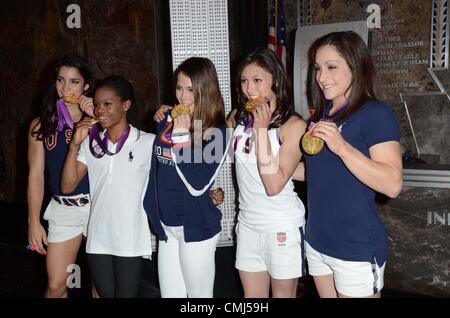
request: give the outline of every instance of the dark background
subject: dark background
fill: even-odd
[[[30,121],[40,114],[42,100],[50,79],[50,66],[54,60],[66,54],[78,54],[88,59],[96,79],[113,74],[119,74],[130,80],[135,88],[136,101],[129,114],[130,123],[143,130],[152,132],[153,126],[152,114],[161,103],[173,103],[169,1],[163,0],[7,0],[0,2],[0,203],[0,297],[42,297],[46,282],[44,257],[24,250],[27,239],[27,221],[26,192],[28,168],[27,163],[27,133]],[[255,48],[267,45],[267,0],[234,0],[229,2],[230,54],[232,75],[240,59]],[[230,248],[219,248],[218,278],[221,291],[216,291],[217,296],[240,295],[240,283],[229,257],[234,258],[234,251]],[[155,263],[146,262],[142,283],[142,296],[157,296]],[[81,29],[68,29],[66,19],[71,13],[65,12],[69,4],[78,4],[81,9]],[[70,292],[76,297],[89,297],[89,275],[82,275],[83,289]],[[79,262],[82,267],[82,273],[86,273],[84,256],[80,253]],[[219,275],[225,270],[235,278],[230,280],[228,275]]]
[[[113,74],[121,75],[132,81],[136,94],[136,101],[129,115],[132,124],[146,131],[153,131],[152,114],[161,103],[173,103],[169,2],[164,0],[1,0],[0,5],[0,274],[0,297],[42,297],[46,282],[44,257],[25,251],[24,245],[27,241],[27,211],[26,207],[27,163],[27,132],[30,121],[39,114],[42,100],[49,80],[49,65],[57,58],[66,54],[79,54],[88,60],[96,77],[100,78]],[[268,0],[228,0],[231,74],[235,74],[238,62],[248,53],[258,47],[267,45],[268,23]],[[398,253],[399,247],[390,250],[391,257],[404,257],[393,265],[408,264],[417,258],[416,247],[418,240],[423,244],[433,244],[432,235],[413,238],[416,228],[405,227],[404,219],[388,223],[392,216],[404,218],[399,212],[400,207],[396,206],[394,210],[384,209],[384,220],[388,225],[391,240],[398,237],[398,247],[410,241],[413,251]],[[234,247],[219,247],[216,254],[216,281],[214,295],[218,297],[241,297],[242,293],[238,276],[234,266]],[[433,286],[434,282],[427,278],[417,280],[417,274],[404,271],[402,266],[397,271],[387,270],[387,283],[415,294],[400,293],[390,290],[384,290],[384,297],[412,297],[426,292],[426,286]],[[155,262],[146,262],[142,278],[142,297],[158,297]],[[81,5],[81,29],[68,29],[65,22],[69,14],[65,10],[69,4]],[[364,1],[346,1],[328,0],[314,2],[319,8],[324,10],[333,4],[344,10],[357,6],[362,11]],[[89,281],[84,255],[80,252],[79,261],[82,267],[83,289],[71,291],[71,297],[89,297]],[[303,278],[299,283],[298,296],[317,297],[311,278]],[[296,0],[286,0],[285,4],[287,19],[296,15]],[[440,258],[434,262],[434,255],[445,255],[437,250],[425,269],[420,262],[419,271],[430,269],[429,263],[436,264],[443,262]],[[288,52],[292,55],[295,30],[288,33]],[[305,184],[297,183],[297,190],[304,201]],[[288,76],[292,74],[292,63],[288,55]],[[439,228],[446,236],[438,242],[447,242],[445,228]],[[333,11],[332,17],[343,20]],[[410,206],[403,215],[410,215]],[[401,207],[412,201],[408,198]],[[419,194],[429,195],[421,189]]]

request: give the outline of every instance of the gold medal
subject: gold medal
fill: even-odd
[[[311,132],[307,132],[303,135],[301,143],[303,149],[306,153],[310,155],[314,155],[320,152],[322,149],[324,145],[324,141],[320,138],[314,137],[309,133]]]

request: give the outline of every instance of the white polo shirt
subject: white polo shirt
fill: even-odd
[[[131,129],[128,138],[119,153],[113,156],[105,155],[101,158],[95,158],[89,148],[89,137],[82,143],[77,160],[86,165],[88,171],[91,200],[91,208],[87,236],[86,252],[94,254],[106,254],[127,257],[143,256],[149,258],[152,252],[151,237],[147,216],[143,207],[143,199],[148,181],[151,162],[152,146],[156,135],[141,131],[130,125]],[[112,144],[108,139],[108,149],[114,153],[117,144]]]

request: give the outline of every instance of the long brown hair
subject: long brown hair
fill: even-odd
[[[356,33],[352,31],[344,32],[332,32],[315,40],[311,46],[308,53],[309,60],[308,73],[308,99],[314,109],[314,113],[309,120],[316,121],[320,120],[323,116],[327,102],[321,89],[316,79],[316,73],[315,63],[317,51],[324,46],[333,46],[340,55],[344,58],[352,73],[351,90],[347,106],[333,116],[335,121],[342,120],[349,117],[353,113],[357,111],[367,100],[376,100],[377,82],[377,77],[375,68],[369,51],[366,45],[360,36]]]
[[[174,72],[174,84],[176,88],[178,74],[182,73],[191,79],[195,105],[192,120],[201,120],[202,126],[202,133],[209,128],[213,127],[226,126],[224,103],[220,90],[218,78],[215,66],[208,58],[200,57],[191,57],[180,64]],[[191,132],[193,132],[193,126],[191,126]]]

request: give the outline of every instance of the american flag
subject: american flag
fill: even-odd
[[[274,51],[281,61],[286,71],[286,58],[287,50],[286,33],[284,15],[284,0],[272,0],[271,18],[270,18],[268,47]]]

